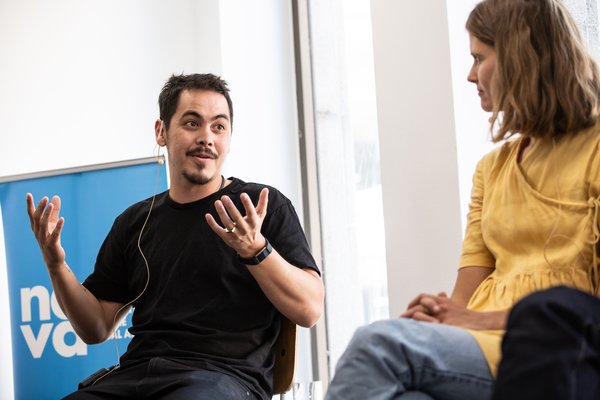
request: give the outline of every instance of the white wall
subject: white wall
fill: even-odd
[[[276,0],[245,1],[239,0],[128,0],[79,1],[75,0],[0,0],[0,116],[3,154],[0,158],[0,176],[4,176],[151,156],[154,148],[153,124],[158,115],[157,98],[163,83],[173,73],[211,72],[222,75],[230,84],[235,116],[232,148],[225,171],[246,180],[273,184],[288,196],[301,214],[301,202],[297,145],[291,16],[289,3]],[[0,398],[9,399],[13,397],[10,359],[3,356],[0,360]],[[1,353],[11,345],[5,340],[9,329],[6,319],[0,322]],[[0,298],[3,303],[0,314],[5,316],[8,309],[5,298]],[[4,257],[0,257],[0,276],[6,272]]]
[[[40,0],[8,1],[0,0],[0,82],[0,113],[3,123],[3,148],[8,149],[0,159],[0,176],[149,156],[153,149],[153,123],[157,113],[157,95],[166,78],[173,72],[219,71],[221,67],[218,27],[218,2],[214,0],[178,0],[169,2],[136,0],[124,2],[116,0],[82,2],[75,0],[46,1]],[[213,35],[203,35],[200,27],[212,26]]]
[[[435,292],[452,289],[461,242],[460,207],[454,117],[446,4],[445,0],[415,1],[371,0],[377,98],[388,274],[388,290],[391,316],[397,316],[405,309],[408,301],[420,292]]]

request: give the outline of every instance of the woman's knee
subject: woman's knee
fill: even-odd
[[[412,344],[421,342],[425,332],[426,327],[420,326],[418,322],[410,319],[398,318],[397,319],[381,320],[361,327],[356,330],[345,352],[354,354],[361,353],[366,357],[370,354],[380,355],[394,353],[398,356],[408,347],[412,347]]]
[[[391,320],[382,320],[357,328],[349,345],[349,348],[362,349],[370,347],[376,342],[380,342],[382,339],[391,334]]]
[[[355,355],[360,353],[368,357],[368,354],[377,353],[388,348],[402,339],[403,329],[397,326],[403,324],[391,319],[377,321],[361,327],[357,328],[345,352],[348,355]]]

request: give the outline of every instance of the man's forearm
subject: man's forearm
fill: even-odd
[[[49,273],[53,288],[59,305],[69,320],[78,336],[85,342],[89,344],[103,342],[110,334],[110,327],[107,325],[103,309],[98,299],[83,286],[77,279],[67,264],[65,263],[49,270]]]
[[[275,251],[259,264],[247,267],[265,294],[278,310],[294,323],[304,327],[311,327],[317,322],[323,312],[324,294],[323,283],[317,273],[310,270],[304,270],[291,265]]]

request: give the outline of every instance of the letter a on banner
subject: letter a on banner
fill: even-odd
[[[150,197],[157,192],[163,192],[167,188],[165,168],[151,158],[54,172],[41,177],[24,176],[0,183],[0,202],[5,243],[8,283],[15,399],[54,399],[61,398],[77,389],[77,383],[100,368],[116,364],[118,355],[124,353],[131,338],[129,330],[131,314],[118,328],[113,339],[99,345],[86,345],[76,334],[58,305],[39,248],[31,230],[25,204],[26,193],[33,193],[36,203],[44,196],[59,195],[62,201],[61,215],[66,218],[61,238],[70,267],[81,282],[92,272],[97,253],[115,218],[129,206]],[[4,260],[0,260],[1,268]]]

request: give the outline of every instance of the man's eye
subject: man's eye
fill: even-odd
[[[196,121],[190,121],[185,124],[188,126],[193,127],[197,127],[198,125]]]
[[[225,126],[221,124],[217,124],[215,127],[216,129],[220,131],[225,130]]]

